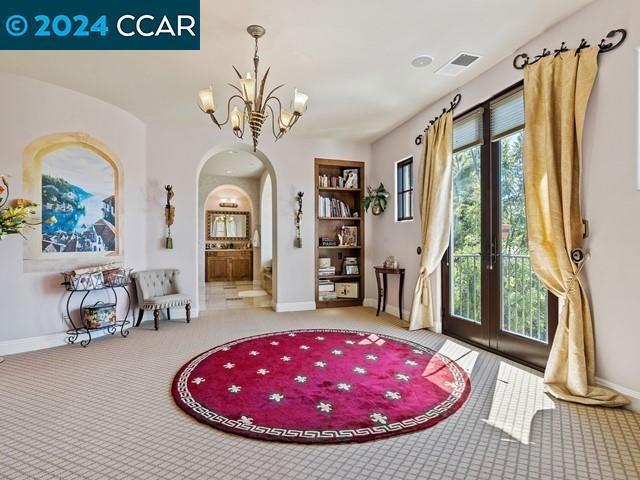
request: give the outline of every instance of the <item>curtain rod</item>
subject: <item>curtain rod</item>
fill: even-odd
[[[423,130],[425,134],[431,126],[441,117],[446,113],[454,110],[459,104],[461,100],[461,94],[459,93],[454,96],[454,97],[450,104],[450,108],[443,108],[442,113],[429,122],[429,125]],[[422,144],[422,140],[423,134],[421,134],[415,137],[415,144],[418,145]]]
[[[536,63],[541,59],[550,55],[553,53],[556,56],[569,50],[567,47],[565,42],[562,42],[560,47],[552,52],[545,47],[540,55],[536,55],[532,61],[527,53],[522,53],[516,56],[513,61],[513,66],[515,69],[522,70],[528,65],[532,65]],[[604,37],[598,45],[599,53],[605,53],[613,50],[617,48],[626,40],[627,32],[625,29],[616,29],[609,32],[605,37],[611,39],[620,34],[620,39],[615,43],[607,42]],[[579,54],[582,49],[590,47],[589,43],[583,38],[576,50],[576,55]]]

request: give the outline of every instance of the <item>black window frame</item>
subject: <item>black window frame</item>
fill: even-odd
[[[413,212],[413,195],[414,191],[413,160],[412,156],[396,163],[396,221],[400,222],[405,221],[410,221],[414,219]],[[404,190],[404,168],[410,165],[409,172],[409,188]],[[405,196],[409,196],[409,212],[405,212],[404,205],[405,205],[404,200]]]

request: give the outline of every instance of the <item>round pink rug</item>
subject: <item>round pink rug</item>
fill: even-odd
[[[454,361],[430,349],[406,340],[373,333],[342,330],[298,330],[288,332],[270,333],[233,341],[200,354],[182,367],[174,379],[172,393],[179,407],[199,421],[228,432],[260,439],[305,443],[326,443],[366,441],[428,428],[452,414],[462,406],[470,391],[470,383],[467,375]]]

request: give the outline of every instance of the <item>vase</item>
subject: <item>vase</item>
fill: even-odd
[[[372,214],[378,216],[376,215],[380,215],[383,211],[380,205],[373,205],[372,208]]]

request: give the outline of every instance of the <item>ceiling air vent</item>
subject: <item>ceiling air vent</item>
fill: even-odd
[[[436,72],[438,74],[448,76],[457,76],[465,70],[471,65],[481,58],[481,56],[465,52],[461,52]]]

